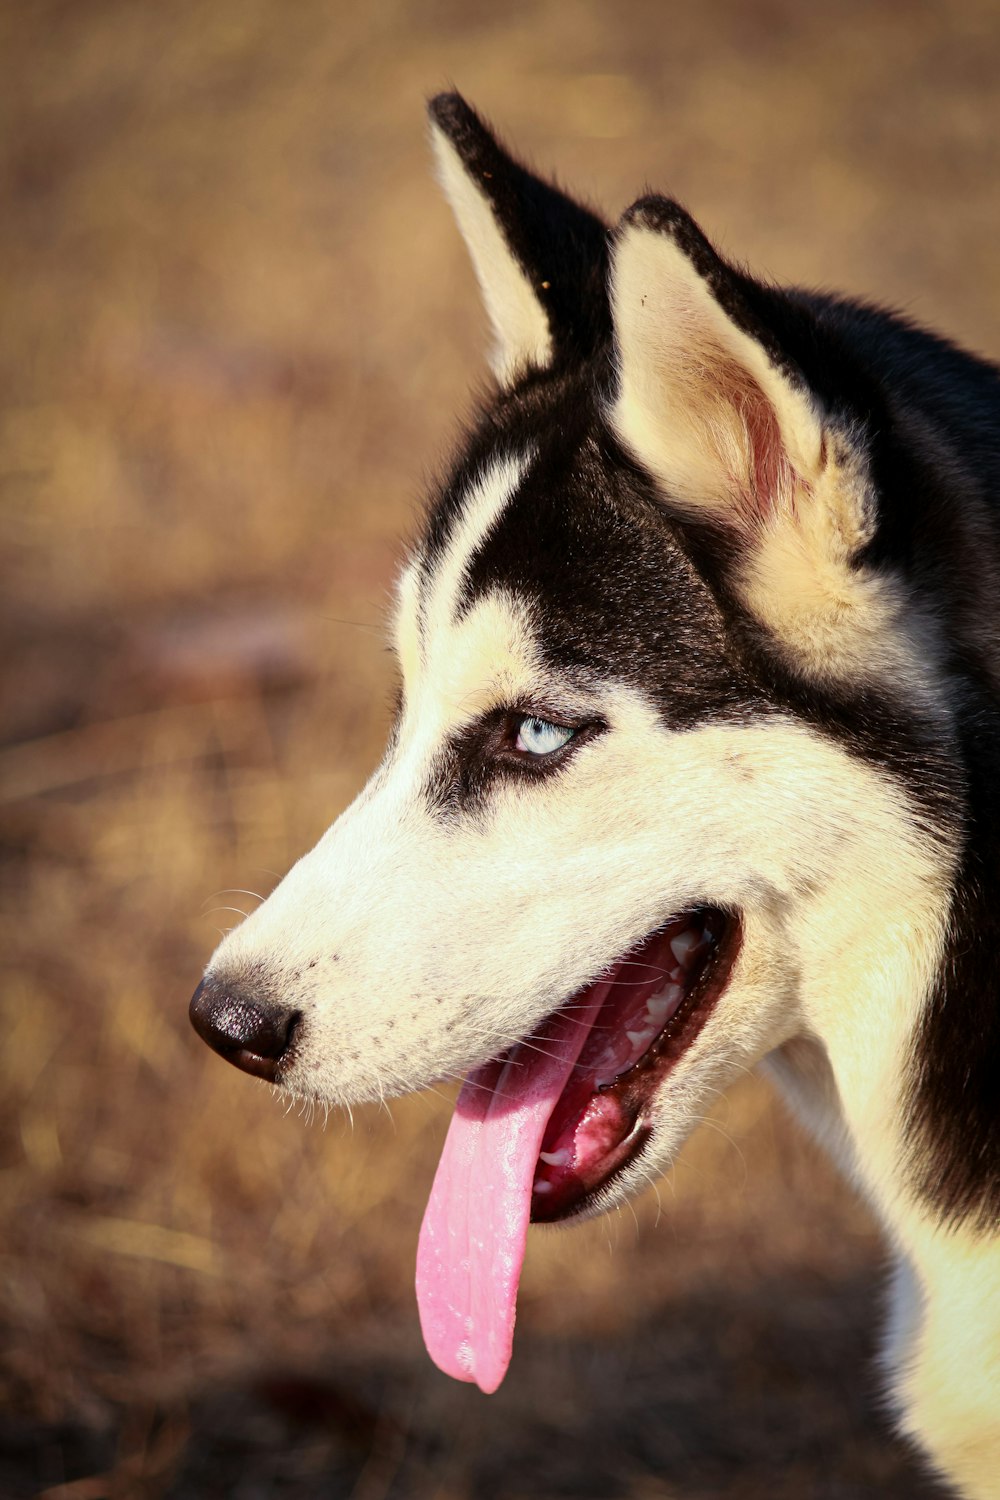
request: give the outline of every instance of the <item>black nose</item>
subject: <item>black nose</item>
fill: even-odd
[[[205,1042],[228,1061],[245,1071],[273,1082],[278,1080],[282,1061],[286,1056],[299,1016],[298,1012],[288,1011],[258,1000],[249,1000],[236,990],[206,978],[198,987],[192,999],[189,1012],[192,1025]]]

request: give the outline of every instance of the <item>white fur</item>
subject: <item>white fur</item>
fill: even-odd
[[[753,466],[751,447],[740,413],[740,397],[755,386],[760,397],[782,412],[782,430],[792,471],[805,477],[820,472],[823,426],[810,398],[775,370],[761,346],[731,322],[685,254],[668,234],[634,224],[626,229],[616,245],[612,283],[620,388],[617,422],[621,436],[651,470],[668,480],[673,495],[689,511],[713,514],[752,504]],[[788,504],[791,495],[774,498]]]
[[[208,971],[221,985],[261,976],[303,1020],[282,1082],[299,1094],[340,1104],[376,1098],[463,1073],[505,1048],[672,914],[698,903],[740,910],[745,938],[724,996],[655,1099],[652,1140],[641,1162],[615,1182],[609,1201],[637,1189],[668,1163],[719,1089],[760,1059],[873,1205],[899,1257],[887,1360],[903,1423],[969,1500],[1000,1495],[1000,1252],[994,1239],[939,1224],[911,1193],[903,1089],[906,1061],[941,960],[956,850],[931,837],[897,782],[789,715],[751,724],[671,730],[642,692],[615,682],[548,671],[527,604],[499,589],[458,610],[467,565],[523,479],[531,455],[505,455],[471,488],[447,550],[430,574],[417,558],[401,579],[395,628],[405,696],[398,736],[365,791],[271,895],[219,948]],[[726,317],[670,239],[632,226],[618,243],[613,294],[621,385],[612,417],[624,441],[663,486],[666,501],[738,530],[746,547],[743,599],[806,675],[873,681],[937,707],[943,735],[950,731],[935,630],[897,580],[850,568],[871,526],[868,478],[847,434],[831,432],[808,396]],[[450,738],[487,710],[541,702],[573,719],[603,718],[608,730],[583,744],[555,779],[502,784],[473,816],[432,806],[427,791]],[[545,314],[451,145],[436,131],[440,172],[471,250],[497,334],[501,374],[551,356]],[[754,495],[753,434],[740,417],[743,400],[768,402],[783,446],[773,494]]]
[[[887,1138],[898,1101],[895,1083],[913,1017],[912,993],[925,991],[938,953],[951,854],[921,839],[897,788],[792,719],[748,727],[669,731],[640,695],[617,684],[575,688],[545,674],[523,613],[511,597],[494,592],[438,637],[407,700],[396,745],[361,797],[267,900],[219,949],[212,970],[266,961],[286,1002],[306,1015],[308,1090],[343,1101],[372,1096],[381,1066],[413,1088],[430,1080],[442,1009],[463,1042],[448,1042],[445,1068],[467,1068],[494,1050],[505,1029],[523,1036],[558,1003],[673,912],[702,901],[742,910],[747,939],[723,1005],[673,1076],[669,1092],[683,1092],[702,1066],[741,1069],[794,1034],[821,1034],[840,1087],[848,1125],[884,1115],[879,1134]],[[495,705],[541,697],[577,715],[600,713],[610,725],[551,787],[506,787],[477,819],[443,821],[424,796],[434,758],[450,735]],[[878,1196],[892,1192],[897,1152],[891,1143],[864,1167]],[[344,1066],[346,1037],[363,1041],[367,1027],[380,1038],[381,1059],[362,1047],[354,1067]],[[286,1081],[299,1087],[298,1066]]]
[[[950,695],[938,626],[896,576],[858,564],[858,555],[871,533],[873,502],[860,445],[825,419],[796,381],[774,367],[761,347],[731,322],[694,266],[667,234],[632,225],[617,245],[612,292],[620,380],[612,418],[620,436],[663,486],[665,504],[733,529],[741,539],[743,600],[804,676],[876,684],[936,720],[939,737],[951,738]],[[811,921],[807,903],[789,909],[789,929],[803,958],[799,1012],[791,1037],[771,1053],[767,1066],[794,1106],[871,1202],[899,1254],[885,1356],[903,1427],[921,1442],[961,1491],[980,1500],[1000,1494],[1000,1250],[994,1237],[939,1223],[909,1192],[901,1083],[930,985],[939,965],[953,854],[931,848],[893,794],[879,812],[880,777],[845,761],[836,774],[844,811],[855,802],[854,820],[868,829],[859,846],[850,839],[842,875],[823,890]],[[772,417],[782,459],[769,470],[778,483],[760,494],[748,411],[760,416],[761,406]],[[746,796],[762,812],[757,784]],[[807,817],[804,806],[789,813],[791,821]]]
[[[432,122],[431,135],[438,175],[469,251],[496,339],[489,361],[501,385],[509,382],[517,371],[529,365],[545,369],[552,360],[552,340],[546,313],[528,278],[506,242],[494,218],[488,200],[470,176],[452,144],[441,129]]]
[[[286,1004],[303,1012],[305,1040],[285,1081],[296,1092],[340,1103],[380,1097],[464,1072],[532,1029],[559,1003],[670,914],[698,901],[736,907],[744,914],[744,947],[721,1003],[661,1091],[650,1151],[614,1192],[623,1196],[667,1164],[720,1087],[775,1048],[775,1068],[875,1206],[911,1265],[924,1302],[909,1335],[900,1334],[904,1372],[898,1386],[906,1420],[974,1497],[990,1495],[995,1454],[988,1411],[997,1346],[981,1343],[989,1289],[996,1285],[995,1250],[930,1225],[905,1188],[906,1141],[900,1136],[902,1064],[940,953],[954,851],[928,842],[897,786],[795,721],[671,732],[638,692],[611,684],[571,684],[545,674],[524,612],[509,595],[489,594],[457,622],[440,601],[453,595],[453,572],[446,560],[423,608],[437,623],[407,700],[397,744],[360,798],[215,955],[211,972],[233,976],[263,965]],[[602,713],[609,725],[553,784],[505,790],[478,818],[444,820],[426,804],[425,780],[447,736],[493,705],[541,695],[575,714]],[[832,1085],[818,1086],[806,1056],[817,1048]],[[955,1360],[982,1370],[981,1379],[956,1378]],[[952,1331],[956,1318],[965,1330],[965,1348]]]
[[[830,425],[801,384],[774,366],[762,346],[733,323],[694,266],[668,233],[632,224],[616,242],[611,289],[619,380],[610,418],[622,441],[663,485],[665,501],[678,512],[716,521],[740,534],[745,560],[740,585],[747,607],[788,650],[789,663],[810,677],[876,682],[932,713],[942,698],[941,647],[935,621],[918,607],[900,579],[854,561],[872,534],[875,510],[866,464],[851,434]],[[761,495],[755,465],[754,425],[748,413],[774,423],[774,490]]]
[[[424,598],[425,615],[423,637],[432,646],[445,639],[459,606],[461,585],[473,556],[486,540],[523,480],[531,461],[531,454],[500,456],[466,493],[458,518],[444,555],[437,563],[431,585]]]

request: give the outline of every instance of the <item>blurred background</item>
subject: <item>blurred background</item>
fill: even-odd
[[[416,1235],[449,1111],[432,1095],[324,1123],[286,1115],[268,1090],[213,1057],[188,1028],[186,1005],[211,948],[352,798],[380,754],[394,678],[383,623],[402,538],[414,527],[425,477],[442,463],[483,366],[484,324],[462,246],[429,175],[422,100],[453,82],[531,159],[616,215],[649,184],[680,196],[720,245],[774,278],[843,289],[893,304],[981,351],[1000,351],[999,12],[993,0],[867,0],[818,6],[787,0],[657,0],[334,4],[331,0],[8,0],[0,9],[0,630],[3,1030],[0,1105],[0,1495],[83,1500],[132,1496],[453,1500],[529,1497],[929,1497],[939,1492],[888,1430],[872,1364],[884,1261],[871,1221],[756,1080],[724,1099],[655,1195],[596,1225],[531,1236],[512,1373],[492,1399],[437,1374],[422,1351],[411,1285]]]

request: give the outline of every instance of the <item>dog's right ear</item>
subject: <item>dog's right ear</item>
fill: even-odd
[[[496,339],[490,363],[501,384],[509,385],[525,370],[550,368],[566,360],[585,358],[611,336],[607,294],[608,230],[595,214],[531,173],[511,157],[460,95],[446,92],[429,102],[431,134],[440,178],[472,258]]]

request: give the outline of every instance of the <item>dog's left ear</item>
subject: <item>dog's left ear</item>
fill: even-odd
[[[608,230],[596,215],[526,169],[510,156],[459,93],[446,93],[435,97],[428,106],[438,173],[470,253],[496,337],[491,364],[501,384],[509,384],[528,369],[546,369],[564,360],[585,358],[611,336],[607,296]]]
[[[611,419],[618,436],[660,483],[666,499],[680,514],[722,525],[734,536],[745,567],[744,592],[752,585],[760,614],[812,612],[847,603],[852,562],[874,533],[875,509],[864,458],[846,429],[827,414],[766,320],[769,293],[723,261],[685,211],[670,200],[651,196],[639,201],[623,218],[612,253],[611,298],[619,382]]]

